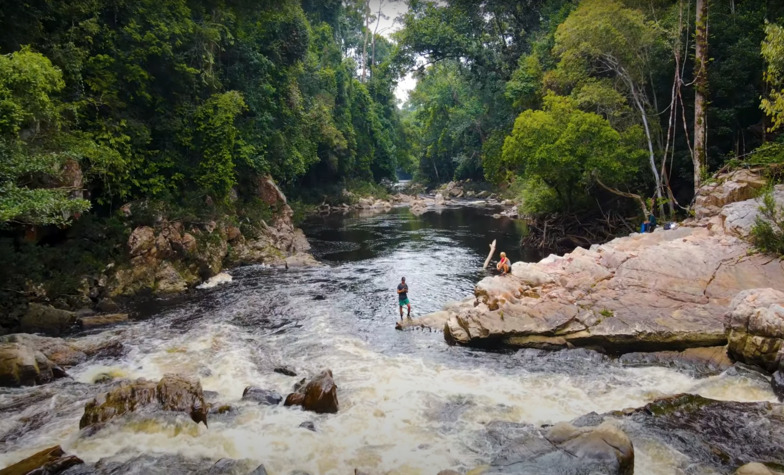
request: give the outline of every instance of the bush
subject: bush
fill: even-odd
[[[763,204],[759,207],[760,213],[751,231],[751,236],[752,242],[760,251],[781,256],[784,256],[784,209],[776,204],[772,191],[768,190],[763,196]]]

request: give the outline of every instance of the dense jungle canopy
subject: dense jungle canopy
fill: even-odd
[[[644,207],[668,215],[688,206],[696,184],[731,161],[777,162],[784,156],[778,132],[784,122],[784,3],[770,0],[560,0],[410,1],[390,39],[379,34],[378,23],[390,1],[102,0],[32,0],[21,4],[4,0],[0,12],[0,222],[6,230],[22,225],[65,225],[85,212],[110,217],[122,204],[136,200],[158,200],[191,207],[249,199],[255,177],[270,175],[295,197],[352,183],[377,183],[411,171],[417,181],[432,185],[455,179],[485,180],[520,196],[525,212],[538,213],[596,208],[597,203],[638,206],[622,196],[638,196]],[[394,93],[398,82],[412,70],[418,82],[407,103],[398,105]]]

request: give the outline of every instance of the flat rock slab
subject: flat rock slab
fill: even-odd
[[[475,299],[413,321],[398,324],[398,328],[425,327],[443,329],[448,343],[484,347],[525,347],[555,349],[581,346],[617,354],[633,352],[678,351],[695,347],[723,346],[727,343],[727,309],[733,298],[741,291],[761,287],[784,288],[784,265],[780,261],[754,253],[749,244],[736,234],[719,226],[696,225],[644,234],[633,234],[590,249],[579,248],[564,256],[550,256],[537,263],[514,263],[511,275],[488,277],[479,282],[475,289]],[[756,207],[756,201],[750,200],[743,206]]]
[[[90,329],[95,328],[127,322],[129,318],[127,314],[120,313],[116,314],[110,314],[90,316],[82,317],[77,320],[78,324],[84,329]]]

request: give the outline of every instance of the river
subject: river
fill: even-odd
[[[0,468],[55,443],[91,464],[105,457],[121,461],[142,453],[165,456],[249,459],[264,464],[271,474],[288,474],[298,469],[312,474],[348,474],[356,467],[369,473],[432,474],[449,467],[464,472],[489,462],[483,443],[485,424],[497,420],[543,424],[572,419],[592,411],[603,412],[642,405],[658,397],[684,392],[734,401],[776,401],[767,383],[734,371],[702,379],[670,368],[628,368],[607,357],[581,350],[554,355],[531,350],[497,353],[447,346],[439,332],[393,330],[397,315],[395,288],[402,276],[407,277],[414,316],[437,310],[449,302],[470,296],[476,282],[486,275],[480,268],[493,238],[513,260],[538,258],[536,251],[524,254],[516,247],[523,229],[515,221],[492,219],[490,210],[462,206],[415,216],[402,207],[383,214],[313,217],[303,227],[323,267],[286,270],[252,266],[232,270],[233,282],[212,289],[193,291],[177,299],[153,302],[138,321],[84,338],[120,336],[129,352],[118,359],[94,360],[70,369],[71,377],[46,386],[0,390]],[[117,420],[91,436],[80,434],[78,426],[85,402],[110,387],[110,383],[93,383],[102,373],[118,377],[158,379],[171,371],[199,377],[205,390],[218,392],[212,398],[236,407],[231,414],[211,418],[209,428],[194,424],[186,415],[135,417]],[[298,379],[272,372],[279,365],[292,366],[302,378],[329,367],[339,388],[340,413],[322,416],[284,407],[261,406],[240,400],[244,387],[253,385],[287,394]],[[637,474],[672,474],[687,461],[663,444],[640,442],[635,444]],[[315,433],[298,426],[306,420],[315,423]]]

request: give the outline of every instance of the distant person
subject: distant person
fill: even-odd
[[[510,270],[510,262],[508,258],[506,256],[505,252],[501,252],[500,254],[501,258],[497,265],[497,269],[502,272],[503,275],[507,274]]]
[[[397,290],[399,301],[399,308],[401,320],[403,319],[403,306],[407,306],[408,313],[407,314],[407,318],[411,318],[410,316],[411,310],[411,306],[409,300],[407,296],[408,288],[405,277],[401,277],[401,283],[397,286]]]

